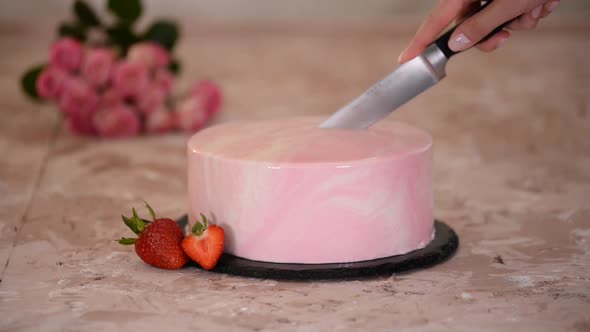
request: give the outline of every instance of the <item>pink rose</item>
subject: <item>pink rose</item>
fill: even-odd
[[[63,90],[59,99],[59,105],[61,109],[65,114],[70,115],[80,113],[87,113],[96,109],[98,102],[98,97],[94,89],[81,79],[72,77],[66,80],[63,85]]]
[[[52,66],[47,66],[42,72],[38,78],[36,82],[36,90],[39,95],[40,96],[45,99],[54,99],[59,98],[63,89],[64,82],[67,78],[67,74],[62,70],[56,67]]]
[[[99,108],[103,109],[104,108],[109,108],[119,104],[123,102],[124,100],[123,96],[118,92],[118,90],[112,88],[108,88],[110,89],[105,90],[100,97],[99,104]]]
[[[167,66],[170,62],[170,56],[167,50],[158,44],[151,42],[143,42],[132,45],[127,54],[127,60],[131,62],[140,63],[145,64],[149,69],[159,68],[163,68]]]
[[[173,114],[170,110],[163,106],[148,114],[146,120],[146,128],[147,132],[156,133],[162,133],[170,131],[174,128],[174,119]]]
[[[113,87],[124,97],[136,97],[148,86],[149,80],[149,75],[147,67],[143,64],[126,61],[121,61],[116,66],[113,75]]]
[[[108,82],[115,59],[115,55],[112,49],[104,48],[97,48],[89,51],[82,66],[82,74],[86,80],[95,86],[103,86]]]
[[[175,114],[175,124],[177,128],[186,132],[194,132],[204,127],[209,117],[209,115],[201,99],[193,96],[191,96],[182,101],[177,107]]]
[[[97,107],[98,98],[94,89],[90,87],[87,83],[78,78],[70,77],[65,80],[63,86],[63,91],[59,99],[59,104],[62,111],[66,116],[66,123],[71,132],[81,135],[95,135],[96,131],[93,125],[92,120]]]
[[[220,111],[222,102],[222,95],[220,89],[214,82],[207,80],[203,80],[196,83],[191,91],[191,95],[192,97],[200,99],[203,104],[203,107],[206,109],[208,116],[212,116]]]
[[[124,104],[120,104],[109,108],[103,109],[95,114],[93,121],[99,135],[103,137],[118,138],[130,137],[137,136],[140,131],[140,121],[137,114],[130,106]]]
[[[140,94],[138,96],[136,101],[139,111],[145,114],[148,114],[152,112],[161,107],[165,100],[166,96],[165,92],[157,85],[151,84]]]
[[[167,95],[171,94],[174,84],[174,80],[173,76],[168,70],[164,69],[157,71],[154,76],[153,82],[157,85],[161,87],[161,88],[165,93]]]
[[[66,117],[66,123],[70,131],[76,134],[81,135],[96,135],[96,129],[93,123],[93,118],[96,112],[94,108],[82,108],[78,112],[70,114]]]
[[[83,58],[83,48],[80,42],[74,38],[66,37],[58,40],[51,46],[50,53],[50,64],[66,71],[71,72],[78,70],[82,64]]]

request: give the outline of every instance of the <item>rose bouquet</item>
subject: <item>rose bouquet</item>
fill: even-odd
[[[136,32],[135,24],[141,15],[142,7],[140,0],[107,0],[107,8],[114,18],[111,22],[100,18],[88,4],[81,0],[76,0],[73,5],[74,21],[61,24],[58,30],[58,38],[51,44],[48,63],[32,68],[23,75],[21,83],[26,94],[35,100],[53,101],[64,116],[68,128],[75,134],[117,138],[134,136],[145,133],[162,133],[174,130],[193,132],[203,127],[221,109],[222,95],[217,85],[208,79],[196,82],[187,94],[179,96],[174,93],[175,77],[180,71],[180,62],[174,58],[173,51],[179,36],[178,26],[172,21],[157,20],[141,33]]]

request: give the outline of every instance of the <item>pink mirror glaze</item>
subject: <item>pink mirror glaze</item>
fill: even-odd
[[[228,123],[202,130],[190,139],[187,148],[188,160],[189,215],[192,222],[199,213],[205,213],[226,230],[226,252],[241,257],[260,261],[294,263],[326,263],[362,261],[406,253],[426,246],[433,237],[433,208],[431,170],[432,164],[432,140],[430,134],[406,124],[384,121],[365,131],[322,129],[316,128],[322,118],[292,118],[252,122]]]

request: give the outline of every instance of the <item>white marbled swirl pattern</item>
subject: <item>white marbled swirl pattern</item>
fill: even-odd
[[[273,262],[317,263],[362,261],[404,253],[426,246],[433,237],[433,208],[431,170],[432,164],[432,139],[428,133],[401,123],[385,122],[365,131],[325,130],[314,128],[321,118],[297,118],[251,123],[229,123],[207,129],[193,136],[188,144],[188,184],[191,221],[201,212],[210,216],[227,231],[226,252],[249,259]]]

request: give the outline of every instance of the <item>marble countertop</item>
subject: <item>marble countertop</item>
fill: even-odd
[[[434,169],[436,216],[456,229],[462,243],[452,260],[426,270],[380,278],[340,282],[291,282],[230,277],[190,268],[167,272],[143,264],[131,249],[111,241],[127,233],[119,216],[146,199],[164,215],[179,216],[186,212],[185,135],[172,135],[113,141],[74,137],[67,133],[53,106],[29,103],[18,91],[17,79],[26,66],[43,60],[52,32],[46,25],[0,24],[0,94],[0,331],[113,331],[138,329],[159,330],[172,326],[178,331],[317,331],[321,330],[404,331],[590,331],[590,42],[590,22],[551,19],[534,32],[518,33],[503,49],[489,55],[471,51],[452,59],[445,81],[406,106],[390,118],[422,127],[434,135],[435,165]],[[178,51],[185,62],[184,81],[210,76],[219,82],[227,95],[224,113],[217,121],[328,114],[396,67],[394,62],[413,30],[391,24],[225,24],[199,23],[189,28]]]

